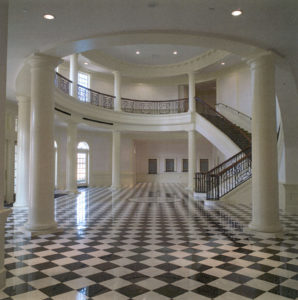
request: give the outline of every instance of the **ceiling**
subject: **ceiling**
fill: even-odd
[[[119,60],[129,63],[139,64],[154,65],[175,64],[199,55],[207,51],[207,49],[201,47],[187,46],[182,45],[152,44],[139,44],[135,45],[127,45],[110,47],[99,49],[106,54],[111,56]],[[140,53],[138,56],[135,51],[139,51]],[[177,55],[172,53],[177,50]]]
[[[200,52],[204,48],[217,48],[236,53],[237,45],[247,45],[243,49],[253,46],[271,50],[283,57],[291,67],[297,80],[298,76],[298,40],[297,36],[298,20],[298,0],[220,0],[136,0],[41,0],[9,0],[8,55],[8,98],[15,98],[14,86],[17,75],[27,57],[34,52],[46,52],[54,55],[65,56],[75,52],[82,52],[100,48],[105,50],[107,54],[135,63],[155,64],[166,63],[192,56],[196,51]],[[130,32],[158,32],[183,35],[190,33],[198,37],[195,47],[177,38],[175,43],[167,43],[159,48],[154,41],[146,40],[119,45],[116,40],[112,41],[107,48],[102,38],[108,35],[129,33]],[[231,11],[236,8],[243,9],[243,16],[236,18],[231,16]],[[49,21],[42,18],[45,13],[51,13],[55,15],[55,20]],[[141,53],[140,57],[135,56],[135,46],[140,47]],[[180,54],[175,58],[170,54],[175,47]],[[92,39],[98,37],[97,43]],[[212,38],[215,42],[210,42]]]

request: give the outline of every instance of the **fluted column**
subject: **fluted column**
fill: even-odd
[[[74,121],[69,121],[67,131],[67,151],[66,172],[66,188],[68,192],[73,193],[77,193],[77,125]]]
[[[112,186],[110,186],[114,189],[120,188],[121,187],[120,182],[120,143],[121,139],[120,132],[118,131],[113,131],[112,142]]]
[[[282,229],[279,218],[278,180],[277,157],[276,119],[275,81],[275,65],[272,55],[264,55],[250,62],[252,78],[253,92],[252,130],[252,202],[253,206],[252,211],[252,220],[249,226],[251,229],[259,232],[274,233],[280,232]]]
[[[18,136],[17,140],[18,146],[17,162],[16,195],[16,200],[13,207],[28,207],[29,187],[29,178],[28,174],[29,166],[30,142],[30,97],[26,96],[18,96]]]
[[[115,111],[121,111],[121,75],[119,71],[115,71],[113,72],[114,76],[114,93],[115,97],[114,108]]]
[[[70,95],[76,98],[77,98],[77,93],[78,75],[78,54],[75,53],[70,56],[70,70],[69,77],[72,82],[70,91]]]
[[[189,89],[189,112],[194,112],[195,110],[195,76],[194,72],[190,72],[189,74],[188,72]]]
[[[57,230],[57,225],[54,218],[54,199],[53,195],[54,189],[54,102],[53,94],[54,90],[54,68],[61,60],[50,56],[36,54],[30,57],[29,62],[31,69],[31,113],[30,136],[30,153],[29,184],[29,208],[27,229],[32,232],[51,232]]]
[[[188,133],[188,189],[192,191],[194,190],[194,180],[196,169],[197,171],[196,164],[196,134],[194,130],[189,130]]]

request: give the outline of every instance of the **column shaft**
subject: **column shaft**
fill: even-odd
[[[120,72],[116,71],[112,74],[114,74],[114,93],[115,97],[114,108],[115,111],[121,111],[121,76]]]
[[[275,79],[275,66],[272,56],[266,55],[254,60],[251,64],[253,91],[252,133],[252,199],[253,203],[252,214],[252,220],[249,227],[254,230],[262,232],[277,232],[281,231],[281,226],[279,218],[278,189],[277,152],[276,123]]]
[[[56,230],[57,226],[54,217],[54,199],[53,195],[54,189],[54,100],[53,96],[54,86],[54,67],[58,64],[59,60],[55,58],[43,55],[33,55],[30,60],[31,70],[31,113],[30,136],[30,153],[29,184],[29,209],[27,229],[33,232],[46,232]]]
[[[10,204],[13,203],[14,199],[14,170],[15,154],[15,140],[11,138],[10,137],[7,141],[6,161],[6,170],[7,174],[6,179],[6,202]]]
[[[194,112],[195,110],[195,76],[193,72],[189,72],[191,73],[188,73],[189,85],[189,112]]]
[[[77,93],[78,75],[78,54],[72,54],[70,57],[70,72],[69,76],[71,81],[72,81],[70,92],[70,95],[76,98],[77,98]]]
[[[196,141],[195,132],[194,130],[190,130],[189,132],[188,130],[188,186],[189,190],[194,190],[194,179],[196,170]]]
[[[68,192],[75,193],[77,192],[77,124],[71,121],[68,123],[67,136],[67,158],[66,167],[67,165],[66,174],[67,178],[66,183],[66,187]]]
[[[119,131],[113,131],[112,146],[112,188],[116,188],[114,189],[120,188],[120,143],[121,138],[120,133]]]
[[[6,73],[7,61],[7,39],[8,17],[8,0],[0,1],[0,129],[1,127],[0,134],[0,289],[4,287],[6,278],[6,270],[4,267],[4,247],[5,225],[6,219],[9,214],[12,211],[8,209],[3,209],[4,197],[4,169],[5,163],[4,159],[5,145],[5,113],[6,91]]]
[[[24,207],[28,207],[29,187],[29,175],[28,177],[30,150],[30,98],[25,96],[18,96],[18,130],[17,147],[18,151],[17,156],[17,173],[16,196],[16,201],[13,206]]]

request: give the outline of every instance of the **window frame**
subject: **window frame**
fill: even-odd
[[[158,159],[156,158],[148,158],[147,163],[148,161],[148,166],[147,164],[148,170],[148,174],[153,175],[157,175],[158,173]],[[156,162],[156,173],[151,173],[150,170],[150,160],[155,160]]]
[[[174,158],[165,158],[164,163],[165,163],[164,167],[165,171],[165,173],[171,173],[176,172],[176,159]],[[173,162],[173,170],[169,171],[168,169],[167,171],[167,162],[168,160],[172,160]]]

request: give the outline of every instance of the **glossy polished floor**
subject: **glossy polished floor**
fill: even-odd
[[[140,184],[133,188],[125,188],[113,193],[107,188],[93,188],[81,190],[80,194],[64,196],[56,199],[56,219],[65,232],[30,238],[25,236],[22,228],[26,222],[27,210],[16,209],[8,219],[6,230],[6,250],[7,286],[0,293],[0,299],[99,299],[109,300],[134,299],[146,300],[177,299],[189,300],[194,299],[296,299],[298,295],[298,216],[281,216],[287,234],[284,239],[262,239],[243,233],[242,229],[250,220],[250,207],[243,205],[227,205],[219,204],[212,208],[206,208],[202,202],[194,201],[182,186],[173,184],[162,185]]]

